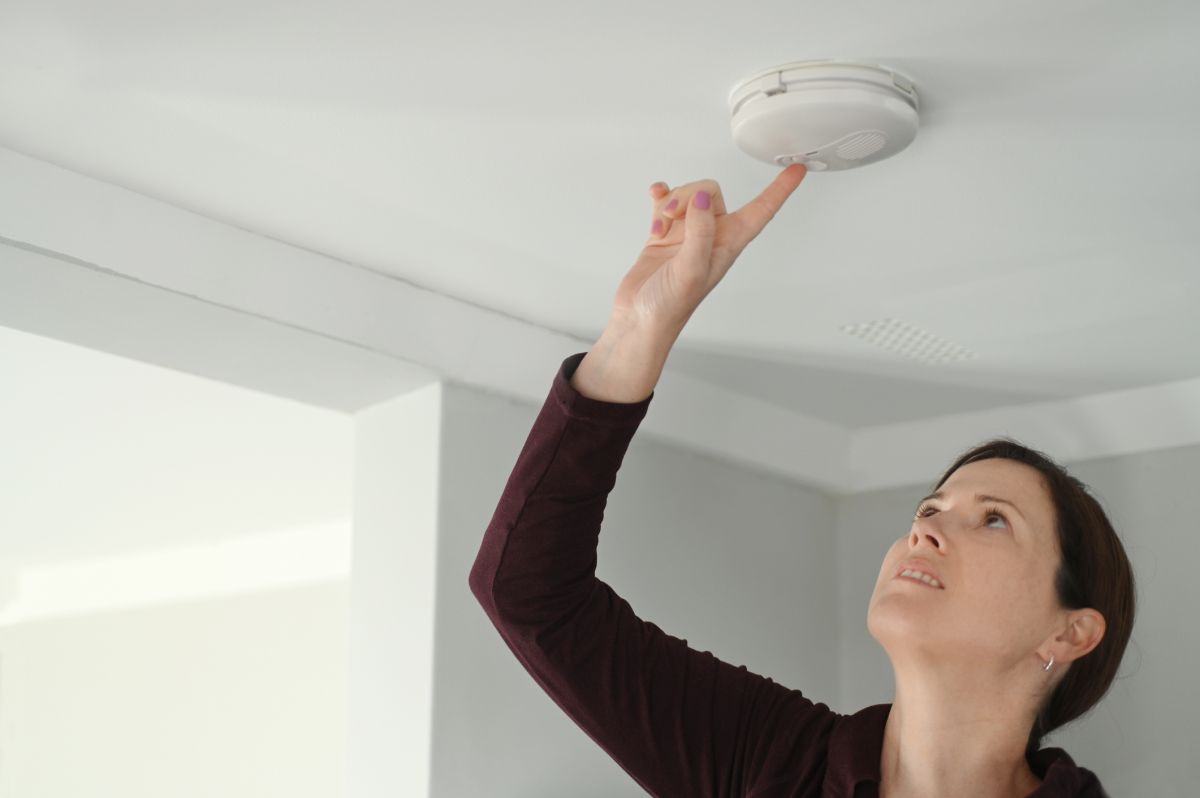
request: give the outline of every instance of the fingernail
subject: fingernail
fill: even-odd
[[[652,234],[657,235],[661,233],[663,225],[662,220],[658,219],[655,219],[652,225]]]
[[[695,197],[695,207],[702,209],[708,209],[710,206],[710,194],[705,191],[698,191]]]
[[[678,206],[678,200],[679,199],[675,198],[666,206],[665,210],[671,210]]]

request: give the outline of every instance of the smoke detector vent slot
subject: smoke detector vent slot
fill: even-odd
[[[847,161],[860,159],[876,153],[884,147],[887,141],[886,134],[881,131],[866,131],[855,134],[849,139],[837,146],[836,154]]]
[[[863,323],[842,325],[841,330],[888,350],[916,360],[934,364],[979,358],[978,354],[965,348],[942,340],[931,334],[907,323],[888,318]]]

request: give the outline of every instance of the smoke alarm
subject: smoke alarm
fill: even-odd
[[[918,127],[918,97],[911,79],[885,66],[837,60],[815,60],[789,63],[761,71],[739,83],[729,95],[733,141],[755,159],[781,166],[802,162],[809,171],[842,170],[863,166],[896,155],[914,140]]]

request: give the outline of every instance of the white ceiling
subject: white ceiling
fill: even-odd
[[[907,72],[922,96],[922,127],[913,146],[891,159],[854,171],[811,175],[690,321],[667,368],[799,414],[854,429],[1200,377],[1200,322],[1196,314],[1200,154],[1191,146],[1200,123],[1200,5],[1182,2],[1034,2],[800,3],[408,4],[364,2],[86,2],[82,0],[6,0],[0,10],[0,145],[177,206],[586,341],[600,333],[617,284],[649,233],[650,183],[717,179],[732,208],[753,197],[777,171],[738,152],[729,137],[726,95],[741,78],[777,63],[827,57],[884,63]],[[935,366],[900,357],[841,331],[843,324],[897,319],[980,354],[976,360]]]

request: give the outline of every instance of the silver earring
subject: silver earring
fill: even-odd
[[[1049,662],[1044,666],[1044,670],[1048,672],[1052,667],[1054,663],[1054,656],[1055,655],[1051,654]]]

